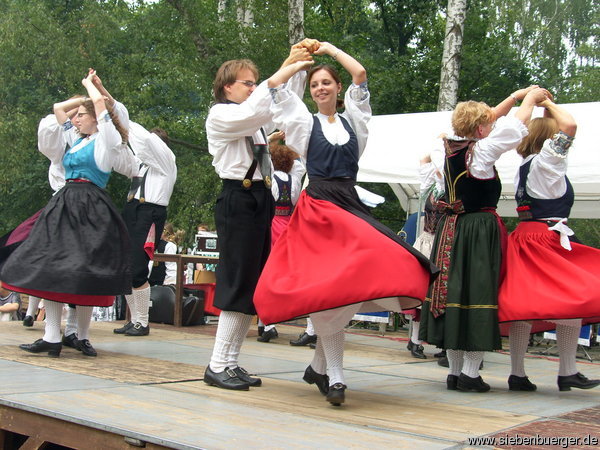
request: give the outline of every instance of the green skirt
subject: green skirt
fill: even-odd
[[[498,291],[502,258],[501,243],[501,231],[496,216],[488,212],[477,212],[458,215],[455,234],[450,253],[450,262],[448,272],[446,310],[436,318],[431,312],[431,290],[423,304],[419,338],[433,345],[446,349],[473,351],[489,351],[501,349],[501,340],[498,322]],[[443,225],[448,216],[444,216],[438,225],[431,259],[435,262],[438,250],[438,243]]]

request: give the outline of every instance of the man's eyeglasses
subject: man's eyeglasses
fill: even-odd
[[[251,81],[245,80],[235,80],[235,81],[243,84],[247,87],[249,88],[256,87],[257,85],[257,83]]]

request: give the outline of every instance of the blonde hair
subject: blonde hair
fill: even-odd
[[[494,112],[490,106],[483,102],[469,101],[458,103],[452,115],[452,125],[454,132],[457,136],[470,138],[474,137],[478,127],[481,125],[492,123],[495,121],[495,116]]]
[[[236,81],[238,73],[242,70],[247,69],[251,71],[255,77],[255,81],[259,79],[259,73],[257,67],[250,59],[238,59],[236,60],[230,60],[223,63],[218,70],[213,83],[213,94],[216,103],[226,103],[227,101],[226,94],[224,90],[226,85],[232,84]]]
[[[559,131],[559,127],[557,122],[554,118],[548,117],[539,117],[531,120],[528,126],[529,133],[521,142],[517,148],[517,153],[524,158],[532,154],[536,154],[540,152],[544,142]]]

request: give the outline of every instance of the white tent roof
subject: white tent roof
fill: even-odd
[[[374,116],[369,123],[369,138],[367,146],[359,163],[358,182],[388,182],[399,199],[403,209],[410,213],[418,210],[419,172],[419,160],[433,148],[433,138],[444,132],[451,134],[450,116],[451,112],[437,112]],[[600,102],[561,105],[573,115],[578,125],[578,129],[575,141],[569,152],[568,176],[575,189],[575,203],[570,217],[577,218],[600,218]],[[499,214],[506,217],[516,216],[513,181],[521,160],[515,150],[503,155],[496,164],[502,183],[502,193],[498,209]],[[538,116],[542,114],[542,108],[536,108],[534,115]]]

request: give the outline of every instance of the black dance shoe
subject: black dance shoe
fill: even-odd
[[[318,344],[314,343],[311,343],[310,342],[309,347],[314,350],[316,349],[316,345]]]
[[[437,364],[440,366],[448,368],[449,366],[449,362],[447,356],[443,356],[438,359]]]
[[[259,326],[257,327],[258,335],[258,336],[262,336],[264,332],[265,327],[263,326]]]
[[[327,395],[329,390],[329,379],[328,375],[324,374],[319,374],[313,369],[310,364],[306,369],[303,378],[303,380],[309,384],[316,384],[319,390],[323,395]]]
[[[127,330],[124,334],[127,336],[145,336],[149,335],[149,325],[145,326],[138,322]]]
[[[73,333],[67,336],[63,336],[62,340],[62,344],[65,346],[73,348],[79,350],[77,346],[77,341],[78,339],[76,333]]]
[[[458,376],[449,374],[447,377],[446,383],[447,385],[447,390],[457,390]]]
[[[243,390],[248,391],[250,386],[248,383],[239,378],[239,377],[235,370],[227,368],[221,373],[216,373],[211,370],[209,366],[206,369],[204,376],[204,382],[209,385],[231,390]]]
[[[238,377],[238,378],[247,383],[252,387],[258,387],[262,385],[262,380],[259,378],[255,377],[251,377],[250,375],[245,369],[238,366],[234,370]]]
[[[422,345],[413,343],[412,340],[408,340],[407,348],[410,352],[413,357],[419,359],[427,359],[426,355],[423,354],[424,349]]]
[[[37,339],[34,343],[30,344],[22,344],[18,347],[23,350],[28,352],[35,353],[48,352],[48,356],[51,357],[58,358],[62,349],[62,342],[52,343],[45,341],[42,339]]]
[[[131,322],[127,322],[125,325],[119,328],[117,328],[113,329],[113,333],[118,334],[125,334],[130,328],[134,326],[135,325]]]
[[[559,391],[569,391],[573,388],[584,389],[590,389],[600,385],[600,380],[591,380],[586,377],[582,374],[578,372],[576,374],[568,376],[558,376],[557,383],[558,383]]]
[[[490,390],[490,386],[482,380],[481,376],[474,378],[468,376],[462,373],[458,376],[457,385],[457,390],[465,392],[486,392]]]
[[[508,380],[509,390],[514,391],[537,391],[537,386],[531,382],[527,376],[521,377],[514,375],[510,375]]]
[[[442,349],[440,352],[436,353],[433,355],[435,358],[439,358],[446,357],[446,350]]]
[[[334,406],[340,406],[345,400],[345,391],[347,386],[341,383],[335,383],[334,385],[330,386],[328,392],[326,396],[327,401],[331,403]]]
[[[83,340],[78,340],[76,341],[77,349],[87,356],[95,357],[97,356],[97,352],[93,347],[89,341],[88,339],[81,339]]]
[[[262,335],[257,338],[257,341],[267,343],[272,339],[274,339],[278,337],[278,333],[276,329],[277,328],[271,328],[271,329],[264,331]]]
[[[23,326],[28,327],[32,327],[34,323],[34,319],[32,316],[28,315],[27,314],[23,320]]]
[[[317,335],[309,335],[308,333],[304,332],[300,335],[299,335],[298,339],[289,341],[290,345],[295,346],[306,346],[312,343],[316,344],[317,339]]]

